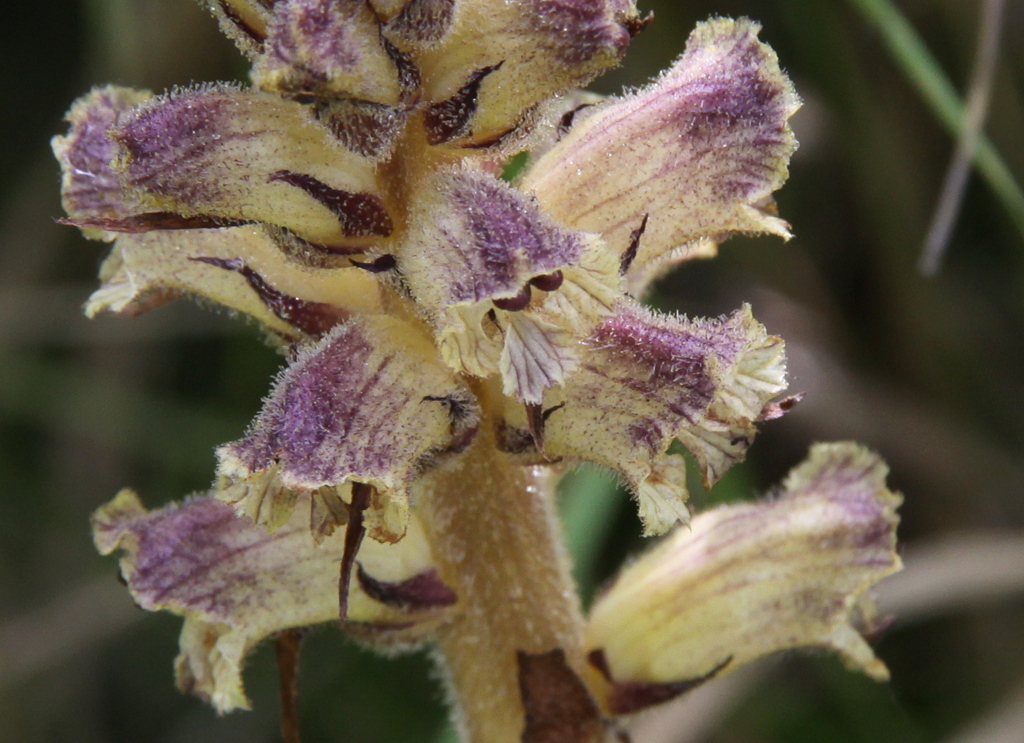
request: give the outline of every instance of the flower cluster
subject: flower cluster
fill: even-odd
[[[654,313],[637,302],[651,281],[680,261],[711,256],[734,233],[789,235],[772,202],[796,143],[786,122],[800,103],[753,21],[717,19],[699,25],[673,68],[632,96],[604,100],[577,89],[618,61],[643,24],[631,0],[210,0],[213,13],[252,63],[252,87],[206,86],[159,95],[113,87],[96,89],[73,105],[68,135],[55,139],[68,223],[114,245],[86,311],[135,315],[182,295],[199,296],[257,319],[290,358],[259,415],[243,438],[218,448],[218,479],[209,494],[152,514],[127,490],[95,515],[99,550],[128,550],[121,567],[140,605],[185,614],[178,684],[211,700],[220,712],[247,706],[240,672],[248,650],[273,632],[337,619],[367,642],[393,644],[463,634],[472,623],[504,633],[475,596],[506,590],[509,617],[565,615],[568,629],[499,643],[517,691],[511,737],[489,737],[467,723],[475,739],[590,740],[599,715],[631,712],[771,650],[808,644],[830,645],[877,677],[885,671],[848,622],[868,585],[899,566],[892,550],[895,502],[876,458],[849,444],[821,448],[789,479],[786,495],[771,503],[704,514],[630,569],[594,610],[586,630],[564,588],[565,564],[557,543],[516,564],[495,564],[472,531],[502,533],[497,551],[537,529],[537,542],[558,541],[543,472],[586,461],[615,470],[632,489],[647,534],[659,535],[688,520],[684,457],[668,450],[677,440],[693,455],[709,487],[744,456],[759,423],[786,411],[784,346],[743,308],[728,317],[702,321]],[[533,571],[567,607],[564,611],[524,597],[515,573]],[[545,717],[556,678],[559,698],[580,700],[570,721]],[[500,178],[504,162],[529,151],[529,163],[513,185]],[[456,702],[472,718],[472,693],[454,679]],[[576,732],[545,739],[553,724]],[[536,514],[519,500],[543,502]]]

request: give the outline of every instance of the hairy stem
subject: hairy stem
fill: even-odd
[[[438,641],[443,666],[456,705],[457,723],[463,740],[473,743],[521,743],[527,718],[520,687],[520,664],[516,653],[538,654],[563,649],[567,666],[582,676],[584,662],[581,639],[583,620],[554,508],[553,478],[538,469],[514,464],[496,448],[489,420],[484,422],[470,450],[451,465],[440,468],[424,479],[419,505],[443,572],[456,588],[460,600],[458,617],[440,631]],[[575,735],[572,743],[590,738]]]

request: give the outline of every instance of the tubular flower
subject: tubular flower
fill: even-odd
[[[52,143],[62,166],[66,222],[113,246],[85,311],[135,315],[182,295],[202,297],[256,318],[291,359],[248,432],[218,449],[219,473],[210,493],[150,514],[128,490],[95,514],[94,533],[100,551],[125,550],[121,568],[139,605],[185,615],[177,682],[225,711],[247,705],[240,671],[246,652],[272,633],[338,618],[357,637],[376,644],[439,642],[464,731],[473,741],[597,741],[605,714],[633,711],[620,692],[714,675],[727,661],[703,656],[718,648],[732,666],[775,648],[831,644],[880,677],[880,663],[845,630],[850,608],[870,582],[894,567],[891,501],[869,456],[848,449],[822,450],[789,483],[802,493],[753,510],[702,516],[621,578],[642,598],[620,600],[617,586],[598,607],[586,635],[553,516],[548,473],[586,460],[617,471],[635,495],[646,533],[656,535],[688,522],[684,458],[667,450],[677,440],[691,453],[710,486],[745,455],[760,422],[787,410],[784,346],[743,309],[708,321],[656,314],[636,301],[650,281],[676,262],[710,255],[731,234],[789,234],[771,202],[796,144],[786,122],[800,103],[753,21],[717,19],[699,25],[674,66],[639,93],[603,101],[576,90],[620,59],[642,22],[630,0],[210,0],[222,27],[252,61],[252,87],[205,86],[158,95],[112,87],[95,89],[71,107],[69,132]],[[704,617],[700,638],[681,639],[693,590],[715,611],[728,613],[733,602],[787,610],[787,638],[755,640],[745,618],[718,629]],[[712,566],[692,554],[705,530],[736,553],[703,593],[689,585]],[[728,587],[724,570],[752,574],[766,553],[774,579],[753,599]],[[836,573],[807,577],[801,551],[818,543],[849,545],[818,556]],[[515,186],[498,177],[504,160],[526,150],[534,157]],[[869,524],[858,519],[848,491],[885,511]],[[649,564],[671,576],[631,578]],[[665,626],[649,633],[636,629],[664,615]],[[873,570],[845,569],[846,559],[872,564]],[[664,663],[629,656],[664,653]]]

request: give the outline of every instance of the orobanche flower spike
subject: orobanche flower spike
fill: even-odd
[[[697,26],[679,60],[651,85],[623,98],[601,99],[578,89],[620,60],[645,21],[630,0],[211,0],[212,13],[252,63],[252,86],[211,85],[156,94],[113,87],[95,89],[71,107],[69,132],[52,143],[62,167],[66,222],[113,246],[86,312],[135,315],[183,295],[201,297],[255,318],[290,359],[249,431],[218,449],[219,471],[210,492],[151,513],[127,490],[94,515],[95,544],[105,554],[121,549],[121,570],[139,606],[184,615],[176,680],[223,712],[248,706],[241,675],[246,654],[266,637],[333,620],[363,643],[389,648],[434,644],[462,739],[474,743],[580,743],[604,740],[615,717],[655,704],[773,650],[825,646],[877,679],[887,674],[853,626],[869,610],[868,587],[900,566],[893,550],[897,497],[884,488],[884,464],[854,444],[819,445],[770,502],[715,509],[689,520],[684,456],[668,450],[677,441],[693,456],[709,487],[745,455],[761,423],[787,411],[784,346],[744,306],[729,316],[707,320],[657,314],[637,301],[652,280],[679,262],[712,255],[734,233],[789,235],[772,202],[796,145],[787,123],[800,102],[753,21],[715,19]],[[556,475],[583,461],[617,471],[635,497],[646,534],[669,536],[625,571],[584,619],[573,587],[552,499]],[[515,185],[499,177],[507,158],[527,150],[532,156]]]

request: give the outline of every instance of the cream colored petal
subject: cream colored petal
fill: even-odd
[[[217,19],[223,32],[249,57],[255,57],[263,48],[263,42],[266,38],[271,15],[268,5],[260,0],[204,0]]]
[[[316,547],[308,527],[310,499],[303,495],[293,517],[272,535],[215,498],[203,497],[148,513],[133,492],[125,490],[92,517],[95,543],[103,555],[122,549],[121,571],[137,604],[148,611],[167,610],[185,617],[175,669],[180,688],[206,699],[221,713],[249,706],[242,683],[242,667],[249,652],[264,639],[285,629],[338,620],[339,563],[344,552],[344,532],[340,530]],[[410,622],[426,633],[447,615],[456,598],[437,576],[430,548],[418,520],[411,520],[406,538],[395,546],[365,540],[356,557],[361,577],[349,586],[348,623],[365,623],[378,628],[399,627],[408,639]]]
[[[649,87],[632,96],[605,104],[588,116],[533,165],[520,184],[524,190],[535,193],[543,209],[564,225],[600,234],[618,255],[625,256],[630,246],[630,235],[648,221],[629,263],[628,286],[637,295],[669,262],[712,252],[714,243],[736,233],[770,233],[788,237],[787,225],[775,216],[770,195],[786,181],[788,160],[796,145],[786,121],[800,103],[771,49],[757,40],[758,24],[748,20],[715,19],[699,25],[690,37],[686,52],[673,67]]]
[[[586,632],[587,648],[612,681],[604,700],[612,712],[634,711],[715,673],[725,673],[773,651],[808,646],[823,646],[838,652],[850,665],[882,681],[888,672],[852,626],[861,597],[877,581],[901,568],[895,549],[896,508],[902,499],[884,487],[887,468],[876,455],[852,443],[815,445],[808,460],[791,472],[780,495],[761,502],[720,507],[701,514],[626,569],[593,607]]]
[[[505,331],[504,345],[499,366],[503,381],[503,390],[506,395],[529,404],[538,404],[542,402],[545,390],[562,384],[578,363],[579,345],[575,336],[563,328],[537,318],[526,312],[501,313]]]
[[[419,70],[425,99],[446,107],[447,116],[435,117],[441,124],[433,134],[428,117],[428,135],[438,144],[466,145],[494,142],[524,122],[534,108],[550,97],[582,85],[619,62],[629,43],[628,25],[637,18],[633,4],[600,0],[545,0],[454,2],[447,0],[420,0],[407,4],[403,13],[390,22],[385,31],[397,46],[408,52]],[[415,10],[424,21],[403,20]]]
[[[727,318],[694,321],[658,315],[630,302],[621,302],[588,336],[576,370],[567,376],[564,387],[544,395],[542,445],[545,456],[591,461],[622,473],[637,496],[646,534],[661,534],[685,518],[685,478],[676,459],[664,457],[673,439],[677,438],[692,452],[710,485],[734,463],[742,459],[757,430],[754,425],[768,401],[784,389],[785,362],[781,340],[767,334],[746,307]],[[532,428],[522,407],[510,403],[506,409],[506,424],[523,432]],[[510,439],[525,440],[521,434]]]
[[[119,236],[101,271],[102,286],[88,299],[85,313],[91,317],[103,311],[135,315],[180,294],[196,295],[255,318],[267,327],[289,337],[298,332],[317,336],[349,313],[373,313],[381,311],[380,288],[373,276],[359,268],[315,268],[288,258],[264,229],[254,225],[230,228],[190,230],[169,230]]]
[[[345,248],[390,235],[394,228],[390,210],[376,177],[374,161],[345,148],[315,117],[311,108],[269,93],[215,87],[179,91],[154,100],[135,110],[110,133],[120,147],[115,166],[123,186],[153,212],[171,212],[182,216],[261,221],[284,227],[313,243]]]

